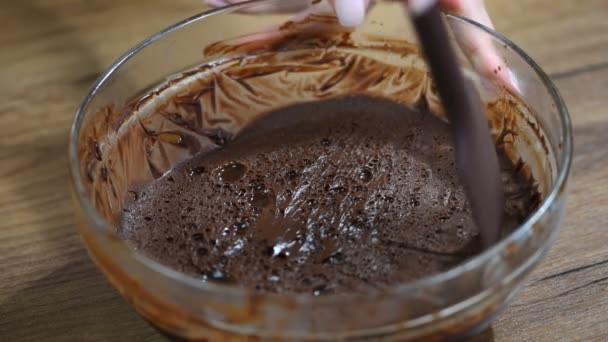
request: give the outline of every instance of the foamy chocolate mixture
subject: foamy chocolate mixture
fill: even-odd
[[[475,225],[454,165],[453,151],[447,124],[428,112],[385,100],[361,95],[290,106],[264,115],[221,148],[199,155],[176,167],[163,177],[131,193],[132,201],[126,206],[120,221],[119,235],[147,255],[175,269],[206,281],[228,282],[263,292],[306,292],[316,294],[346,291],[359,291],[403,282],[441,271],[457,264],[480,251],[479,230]],[[505,210],[504,232],[509,232],[534,209],[536,195],[529,181],[518,175],[513,164],[501,154],[503,180],[508,198]]]

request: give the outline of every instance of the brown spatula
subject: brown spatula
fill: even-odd
[[[486,248],[499,240],[504,206],[504,197],[498,159],[486,117],[482,108],[480,96],[471,81],[465,79],[457,62],[456,56],[449,41],[449,37],[440,12],[437,0],[410,0],[408,4],[411,17],[440,97],[448,116],[455,147],[457,165],[476,223],[479,227],[483,244]]]

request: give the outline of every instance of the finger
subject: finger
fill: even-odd
[[[279,42],[291,34],[296,30],[300,33],[322,31],[330,27],[334,30],[341,27],[333,22],[313,21],[305,20],[313,15],[324,16],[334,16],[335,12],[329,0],[324,1],[315,2],[310,5],[307,4],[304,10],[296,11],[287,22],[295,25],[289,29],[282,28],[283,25],[269,24],[266,28],[262,28],[255,33],[243,36],[233,39],[231,43],[241,47],[245,51],[249,51],[271,45],[275,42]],[[232,5],[225,2],[232,1],[236,3],[242,2],[244,0],[209,0],[205,2],[211,5]],[[265,8],[265,12],[270,13],[274,13],[278,10],[275,6],[270,8]],[[222,53],[221,50],[209,50],[208,53],[212,56],[216,53]],[[257,10],[248,9],[247,12],[254,13],[258,13]],[[285,0],[280,3],[287,3],[292,1]],[[348,28],[342,27],[343,30],[349,30]],[[223,2],[221,4],[217,1]]]
[[[498,51],[491,37],[486,33],[476,28],[470,26],[457,23],[452,26],[457,40],[462,50],[469,59],[476,70],[485,77],[497,80],[500,83],[517,92],[521,92],[517,79],[513,72],[507,66],[504,60]],[[453,14],[469,18],[485,26],[493,29],[493,25],[483,0],[441,0],[440,3],[444,10]]]
[[[447,11],[457,15],[468,17],[490,28],[494,28],[494,27],[487,11],[484,0],[441,0],[440,2],[445,11]]]
[[[337,16],[341,24],[346,27],[355,27],[360,25],[364,22],[370,0],[334,0],[333,5]]]
[[[353,27],[361,25],[364,21],[367,10],[370,4],[371,0],[326,0],[316,3],[309,7],[310,11],[306,11],[309,15],[310,13],[321,14],[335,14],[338,18],[341,24],[346,27]],[[243,12],[254,13],[279,13],[294,12],[304,10],[306,6],[305,2],[282,1],[258,4],[254,7],[251,7],[243,10]],[[222,7],[230,5],[234,5],[242,2],[245,0],[206,0],[203,2],[212,7]],[[328,4],[331,4],[331,10],[330,8]]]

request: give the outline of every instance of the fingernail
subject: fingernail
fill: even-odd
[[[518,80],[514,73],[509,69],[507,69],[507,71],[510,83],[513,88],[513,90],[517,92],[518,94],[522,94],[521,88]]]
[[[217,7],[222,7],[227,5],[224,1],[220,0],[206,0],[204,1],[208,6]]]
[[[437,0],[410,0],[408,3],[410,11],[415,15],[421,15],[427,11],[434,6],[437,2]]]
[[[335,8],[336,14],[341,24],[346,27],[354,27],[362,24],[365,20],[366,8],[364,0],[335,0]]]

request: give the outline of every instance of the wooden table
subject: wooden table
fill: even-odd
[[[0,124],[0,137],[0,341],[30,341],[53,340],[80,341],[158,341],[165,340],[138,317],[105,280],[89,259],[73,226],[67,167],[68,130],[77,107],[92,82],[114,59],[140,40],[177,20],[201,10],[199,0],[162,1],[74,0],[21,0],[0,3]],[[488,0],[497,28],[529,52],[552,77],[560,89],[571,112],[575,136],[575,154],[569,190],[569,207],[559,240],[530,278],[527,286],[484,336],[485,340],[608,340],[608,175],[608,0]]]

